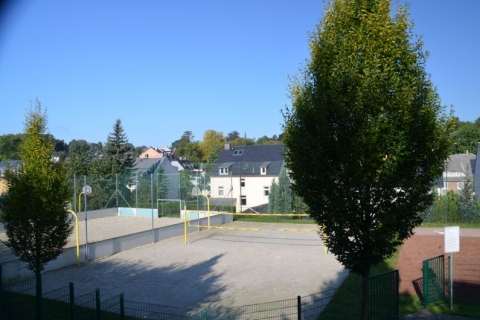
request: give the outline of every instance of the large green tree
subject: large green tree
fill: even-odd
[[[474,123],[468,121],[466,122],[458,122],[455,130],[451,136],[451,154],[457,154],[470,152],[471,153],[476,153],[477,149],[477,145],[480,140],[480,127]]]
[[[20,146],[22,139],[22,134],[8,134],[0,136],[0,161],[7,160],[15,160],[19,159],[19,154]]]
[[[41,318],[41,298],[42,294],[41,273],[48,262],[54,260],[62,253],[73,228],[71,217],[67,214],[66,207],[71,194],[66,178],[66,171],[60,163],[55,163],[51,161],[54,151],[54,144],[50,135],[44,135],[47,128],[47,115],[42,110],[40,104],[37,100],[34,108],[27,113],[25,127],[25,138],[20,147],[20,158],[24,161],[20,172],[7,171],[5,175],[8,191],[0,199],[0,213],[5,227],[8,240],[3,242],[19,257],[36,276],[36,291],[37,319]]]
[[[362,278],[362,298],[361,319],[369,319],[369,273],[372,266],[391,256],[402,242],[413,234],[413,229],[421,223],[420,213],[427,209],[432,201],[432,184],[441,175],[448,152],[448,137],[445,110],[425,69],[426,57],[421,39],[413,34],[412,24],[406,7],[399,6],[392,17],[390,0],[332,0],[310,40],[310,58],[303,71],[291,84],[292,107],[284,111],[285,120],[283,141],[286,148],[286,161],[294,182],[294,190],[308,205],[310,214],[328,236],[327,247],[345,267]]]
[[[203,156],[202,160],[206,162],[212,163],[216,161],[220,154],[223,149],[226,142],[226,138],[224,137],[222,132],[218,132],[214,130],[207,130],[203,136],[203,140],[199,143],[199,147],[202,152]]]
[[[113,131],[108,135],[106,144],[105,144],[103,157],[109,164],[110,172],[108,173],[115,175],[115,174],[126,175],[130,174],[134,165],[135,160],[133,156],[134,151],[132,145],[128,142],[128,138],[124,130],[120,119],[117,119],[113,127]]]

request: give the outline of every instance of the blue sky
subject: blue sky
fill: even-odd
[[[73,139],[83,139],[89,142],[105,142],[116,120],[120,119],[130,142],[137,146],[169,146],[186,131],[192,131],[196,140],[201,140],[205,131],[212,129],[227,134],[235,130],[250,138],[279,135],[283,121],[281,110],[290,104],[288,93],[289,75],[295,75],[308,56],[308,32],[312,31],[323,15],[322,0],[178,0],[174,1],[146,0],[137,1],[109,0],[17,0],[4,10],[0,27],[0,135],[23,132],[26,111],[30,108],[30,102],[38,98],[47,110],[50,133],[67,143]],[[424,38],[424,48],[431,53],[426,66],[445,106],[454,105],[455,115],[463,121],[473,121],[480,116],[479,46],[480,20],[480,0],[412,0],[410,4],[411,17],[415,23],[415,32]]]

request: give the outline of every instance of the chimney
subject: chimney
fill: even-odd
[[[230,150],[231,146],[229,142],[227,142],[226,144],[225,142],[224,150]]]

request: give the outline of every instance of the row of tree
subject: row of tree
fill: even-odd
[[[179,139],[172,142],[170,148],[175,148],[176,151],[175,156],[188,158],[191,162],[213,162],[225,143],[229,142],[233,147],[241,145],[254,145],[277,144],[281,143],[281,135],[271,137],[263,136],[257,139],[241,137],[238,131],[233,131],[224,136],[222,132],[212,130],[208,130],[204,133],[202,141],[195,140],[192,131],[185,131]],[[116,134],[118,123],[114,124],[114,132],[108,136],[106,143],[99,142],[93,143],[82,139],[76,140],[71,140],[68,144],[63,140],[56,139],[53,135],[47,134],[54,143],[54,151],[60,154],[61,159],[71,158],[76,156],[89,161],[104,154],[106,145],[111,137]],[[0,135],[0,161],[6,160],[19,159],[20,145],[25,136],[22,132],[18,134],[10,134]],[[129,142],[127,137],[121,128],[124,140],[124,144],[123,148],[127,149],[134,157],[137,157],[148,147],[144,145],[136,146]]]

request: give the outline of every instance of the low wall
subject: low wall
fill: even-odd
[[[101,209],[99,210],[87,211],[87,218],[90,219],[94,219],[110,217],[118,216],[118,208],[114,207],[114,208]],[[83,211],[77,213],[78,220],[85,220],[85,211]]]
[[[146,217],[152,217],[152,212],[153,210],[153,215],[156,219],[158,216],[158,211],[157,209],[137,208],[133,208],[119,207],[118,210],[118,215],[121,216],[125,216]]]
[[[136,233],[90,243],[85,248],[85,244],[80,246],[80,263],[112,255],[116,253],[178,236],[184,235],[184,223],[177,224]],[[26,264],[17,259],[2,264],[2,279],[3,283],[11,282],[28,277],[33,276],[33,273],[27,269]],[[70,247],[65,250],[57,259],[48,263],[45,267],[45,271],[50,271],[78,264],[77,263],[76,247]],[[233,216],[216,215],[210,217],[210,225],[219,225],[232,222]],[[208,226],[208,218],[203,218],[199,220],[199,225]],[[198,231],[198,227],[191,226],[188,230],[189,234]],[[88,215],[89,220],[91,215]]]

